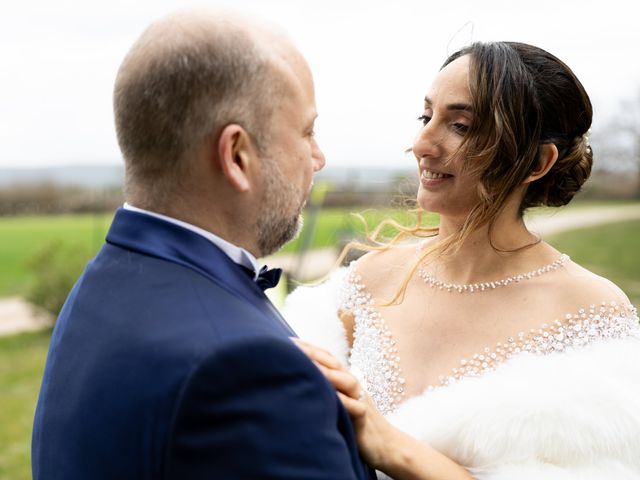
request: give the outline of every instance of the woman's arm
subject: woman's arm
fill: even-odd
[[[330,353],[307,342],[294,338],[295,343],[311,358],[325,376],[335,387],[339,397],[352,418],[361,453],[369,465],[398,480],[472,480],[473,478],[467,470],[436,450],[401,431],[389,423],[375,407],[370,398],[365,394],[356,378]]]

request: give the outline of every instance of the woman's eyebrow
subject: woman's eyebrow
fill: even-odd
[[[460,111],[473,112],[472,106],[468,104],[460,102],[461,103],[454,103],[446,105],[446,110]],[[424,99],[426,106],[431,106],[433,103],[431,99],[426,95]]]

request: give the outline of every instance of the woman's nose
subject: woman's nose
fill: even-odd
[[[421,128],[414,140],[412,151],[418,160],[423,157],[434,157],[441,154],[442,138],[438,136],[437,130],[433,124],[429,123]]]

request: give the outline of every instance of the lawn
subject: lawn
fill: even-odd
[[[34,278],[34,273],[30,265],[37,253],[54,242],[71,249],[81,263],[92,257],[101,246],[112,218],[112,214],[36,217],[0,217],[0,297],[14,295],[25,296]],[[634,254],[633,246],[628,244],[639,238],[637,230],[633,230],[626,235],[619,235],[619,230],[632,227],[606,226],[565,235],[557,247],[571,254],[574,259],[622,284],[637,298],[639,271],[640,254]],[[285,246],[281,252],[295,252],[304,247],[313,249],[323,247],[342,245],[347,241],[361,236],[364,229],[362,222],[350,213],[361,213],[371,229],[387,217],[403,224],[411,224],[416,220],[404,210],[393,209],[359,210],[341,208],[321,209],[317,214],[311,211],[305,211],[305,228],[299,238]],[[578,202],[569,209],[578,209],[611,204],[603,202]],[[424,223],[433,223],[437,217],[432,215],[425,218]],[[629,258],[620,259],[622,252]],[[582,235],[588,235],[583,242]]]
[[[31,478],[30,469],[30,442],[33,418],[50,335],[49,330],[35,333],[28,333],[0,339],[0,480],[26,480]]]
[[[640,306],[640,221],[630,221],[571,231],[551,237],[548,241],[559,250],[570,255],[574,261],[591,270],[611,280],[623,289],[634,305]]]
[[[30,448],[31,426],[49,338],[49,332],[23,334],[0,339],[0,480],[21,480],[30,478]],[[640,250],[637,243],[640,238],[640,221],[633,221],[574,231],[555,236],[549,242],[583,265],[611,279],[622,287],[636,305],[640,305]],[[87,242],[89,246],[98,245],[94,241],[92,226],[99,223],[87,216],[79,219],[70,218],[56,219],[39,219],[41,223],[37,228],[31,227],[30,232],[44,238],[54,238],[53,232],[45,232],[47,221],[56,227],[52,230],[71,240]],[[314,239],[313,245],[329,244],[341,235],[360,228],[358,220],[345,217],[345,211],[325,211],[318,222],[318,238]],[[367,215],[372,225],[383,217],[397,216],[392,211]],[[18,239],[9,243],[19,252],[21,243]],[[6,226],[6,220],[0,221],[0,230],[4,232],[10,231]],[[108,219],[104,217],[100,228],[105,229]],[[36,239],[28,239],[31,245],[37,244]],[[72,228],[75,235],[67,235]],[[36,220],[31,219],[26,223],[30,224]],[[29,256],[23,253],[25,260]],[[28,242],[23,238],[25,246]]]
[[[0,297],[14,295],[25,295],[33,279],[33,273],[29,265],[37,252],[54,242],[73,248],[79,257],[87,260],[95,254],[103,243],[105,235],[112,219],[112,214],[56,216],[40,217],[0,217]],[[306,241],[308,249],[335,245],[347,239],[353,238],[364,230],[361,221],[349,214],[355,210],[343,209],[324,209],[318,214],[312,233],[310,226],[315,223],[310,220],[311,212],[305,212],[307,228],[300,237],[286,246],[282,252],[296,252]],[[388,210],[370,210],[361,212],[372,228],[385,218],[392,218],[406,224],[411,222],[411,215],[404,211]],[[429,220],[434,221],[432,215]]]
[[[24,295],[29,286],[31,279],[29,262],[38,251],[52,242],[58,241],[77,248],[78,254],[88,259],[99,249],[103,242],[104,237],[112,218],[111,214],[88,215],[75,215],[32,217],[0,217],[0,297],[12,295]]]
[[[33,273],[28,265],[37,253],[55,241],[74,249],[79,257],[87,260],[95,254],[102,244],[113,214],[87,214],[83,215],[49,216],[43,217],[0,217],[0,296],[25,295],[33,279]],[[363,229],[362,222],[350,213],[362,213],[371,229],[385,218],[391,218],[405,224],[411,224],[414,220],[406,211],[397,209],[375,209],[363,210],[342,208],[322,209],[317,215],[310,211],[305,212],[305,228],[299,238],[284,247],[283,252],[298,252],[304,244],[307,248],[315,248],[338,245],[342,245],[348,240],[361,236]],[[577,202],[567,208],[578,209],[613,204],[609,202]],[[428,216],[424,221],[433,223],[435,216]]]
[[[356,238],[362,239],[365,229],[364,219],[368,227],[371,231],[384,220],[392,220],[404,225],[414,225],[416,221],[416,216],[406,210],[394,209],[369,209],[363,210],[342,208],[334,208],[321,210],[315,217],[312,212],[306,211],[304,215],[305,219],[305,228],[299,237],[285,246],[281,252],[295,252],[300,250],[303,243],[308,242],[311,249],[341,245]],[[430,214],[423,217],[422,225],[435,224],[438,216]],[[382,230],[383,236],[392,236],[397,231],[392,228],[386,228]]]

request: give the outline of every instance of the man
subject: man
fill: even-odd
[[[288,337],[295,335],[263,294],[278,272],[259,272],[255,258],[271,253],[296,234],[313,175],[326,163],[312,133],[316,111],[311,73],[301,55],[281,36],[232,17],[179,13],[148,27],[126,56],[116,79],[114,98],[116,128],[126,167],[126,201],[124,208],[117,211],[104,246],[73,288],[54,329],[35,419],[32,456],[34,479],[269,479],[338,479],[367,478],[370,472],[360,461],[349,419],[330,384]]]

